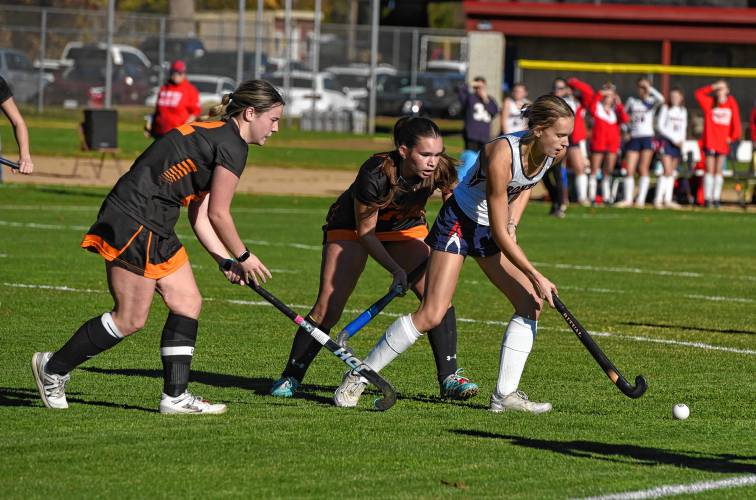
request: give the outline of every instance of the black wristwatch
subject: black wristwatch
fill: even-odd
[[[248,259],[251,255],[250,251],[246,248],[245,249],[245,250],[241,255],[236,258],[237,262],[242,263]]]
[[[219,263],[219,268],[223,271],[230,271],[234,262],[233,259],[225,259]]]

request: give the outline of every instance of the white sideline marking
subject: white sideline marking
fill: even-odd
[[[590,332],[592,336],[617,338],[623,340],[629,340],[679,346],[749,355],[756,355],[756,350],[719,346],[697,342],[684,341],[618,334],[607,332]],[[21,288],[42,289],[69,292],[96,293],[106,293],[105,290],[82,289],[65,286],[25,284],[2,282],[3,286],[14,288]],[[222,299],[205,296],[204,301],[217,301],[240,305],[263,306],[272,306],[266,301],[256,301],[233,299]],[[456,318],[459,323],[481,324],[497,326],[506,326],[508,322],[499,320],[479,320],[467,318]],[[560,327],[539,326],[539,330],[571,331]],[[309,310],[312,305],[298,304],[289,304],[289,306],[300,310],[305,309]],[[345,309],[344,312],[354,314],[364,312],[360,309]],[[381,315],[394,318],[401,314],[386,312],[382,312]]]
[[[720,489],[740,487],[752,485],[756,484],[756,475],[750,475],[746,476],[741,476],[715,481],[707,481],[688,484],[668,485],[658,487],[644,490],[589,497],[584,498],[583,500],[637,500],[657,498],[679,495],[689,493],[694,494],[706,491]]]
[[[533,265],[541,267],[553,267],[561,269],[569,269],[595,271],[640,274],[650,274],[664,276],[696,277],[704,277],[704,274],[697,272],[663,271],[665,270],[647,270],[639,268],[621,267],[606,267],[586,265],[564,264],[559,263],[533,262]]]
[[[37,229],[60,230],[62,229],[69,230],[85,231],[89,229],[89,226],[68,226],[49,224],[29,223],[25,223],[5,221],[0,220],[0,226],[11,227],[17,227]]]
[[[0,210],[36,211],[34,212],[45,211],[51,211],[55,212],[68,211],[90,211],[95,212],[99,210],[100,205],[68,205],[64,206],[56,205],[18,205],[10,204],[6,205],[0,204]],[[325,215],[315,210],[288,208],[248,208],[238,207],[230,210],[235,213],[252,213],[292,215],[310,214],[314,214],[320,217]]]
[[[755,303],[756,300],[747,298],[734,297],[714,296],[710,296],[690,294],[687,294],[683,297],[694,299],[700,299],[712,301],[740,302],[745,303]]]

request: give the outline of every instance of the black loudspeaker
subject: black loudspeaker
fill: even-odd
[[[117,110],[85,109],[84,114],[83,131],[86,144],[89,149],[113,148],[117,148]]]

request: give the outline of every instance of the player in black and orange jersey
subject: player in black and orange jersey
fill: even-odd
[[[394,128],[395,151],[373,155],[361,166],[356,180],[329,209],[325,225],[319,293],[307,319],[326,333],[337,323],[370,255],[393,276],[392,288],[400,284],[407,289],[407,272],[422,263],[431,252],[424,240],[428,233],[425,211],[426,202],[437,188],[448,197],[456,179],[455,162],[445,154],[440,131],[434,122],[425,118],[405,118],[399,119]],[[454,308],[450,307],[440,325],[430,331],[428,336],[434,353],[442,396],[457,399],[466,399],[477,394],[478,387],[459,374],[456,357],[456,323]],[[300,385],[309,366],[322,346],[301,327],[296,334],[288,361],[280,379],[273,384],[270,394],[280,397],[291,397]],[[414,293],[421,299],[425,281],[421,278],[413,287]]]
[[[164,386],[159,408],[161,413],[214,414],[226,412],[226,405],[210,403],[187,391],[190,367],[197,335],[201,299],[186,252],[174,230],[182,204],[188,207],[190,223],[199,241],[219,264],[219,268],[231,282],[244,285],[248,281],[266,280],[271,274],[258,258],[249,252],[240,238],[230,212],[230,204],[240,177],[245,167],[249,144],[261,145],[277,130],[284,103],[279,93],[268,82],[250,79],[226,97],[212,112],[221,120],[186,124],[174,129],[152,144],[118,181],[103,203],[95,223],[84,237],[81,246],[105,258],[108,284],[115,303],[113,309],[84,323],[58,352],[38,352],[33,355],[32,366],[37,385],[45,406],[59,409],[68,408],[65,391],[70,371],[88,359],[116,345],[125,337],[141,329],[146,321],[154,293],[158,291],[170,312],[162,333],[161,354],[164,370]]]

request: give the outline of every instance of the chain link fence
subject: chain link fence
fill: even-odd
[[[262,76],[288,89],[287,114],[299,116],[315,102],[315,111],[366,111],[371,49],[371,26],[323,24],[317,36],[313,11],[292,11],[287,30],[285,12],[266,10],[259,20],[255,10],[247,10],[240,24],[238,11],[199,12],[190,19],[156,15],[115,13],[112,41],[111,102],[117,106],[148,106],[153,103],[156,89],[167,78],[170,62],[178,58],[186,62],[190,81],[194,80],[203,95],[204,110],[237,84],[237,74],[244,80]],[[0,74],[9,81],[17,101],[42,111],[48,106],[79,107],[104,106],[108,28],[107,10],[44,8],[1,5],[0,13]],[[454,85],[463,80],[467,57],[465,31],[380,27],[377,60],[378,114],[400,115],[407,99],[423,99],[430,115],[449,116],[458,112],[452,104]],[[317,73],[312,69],[317,48]]]

